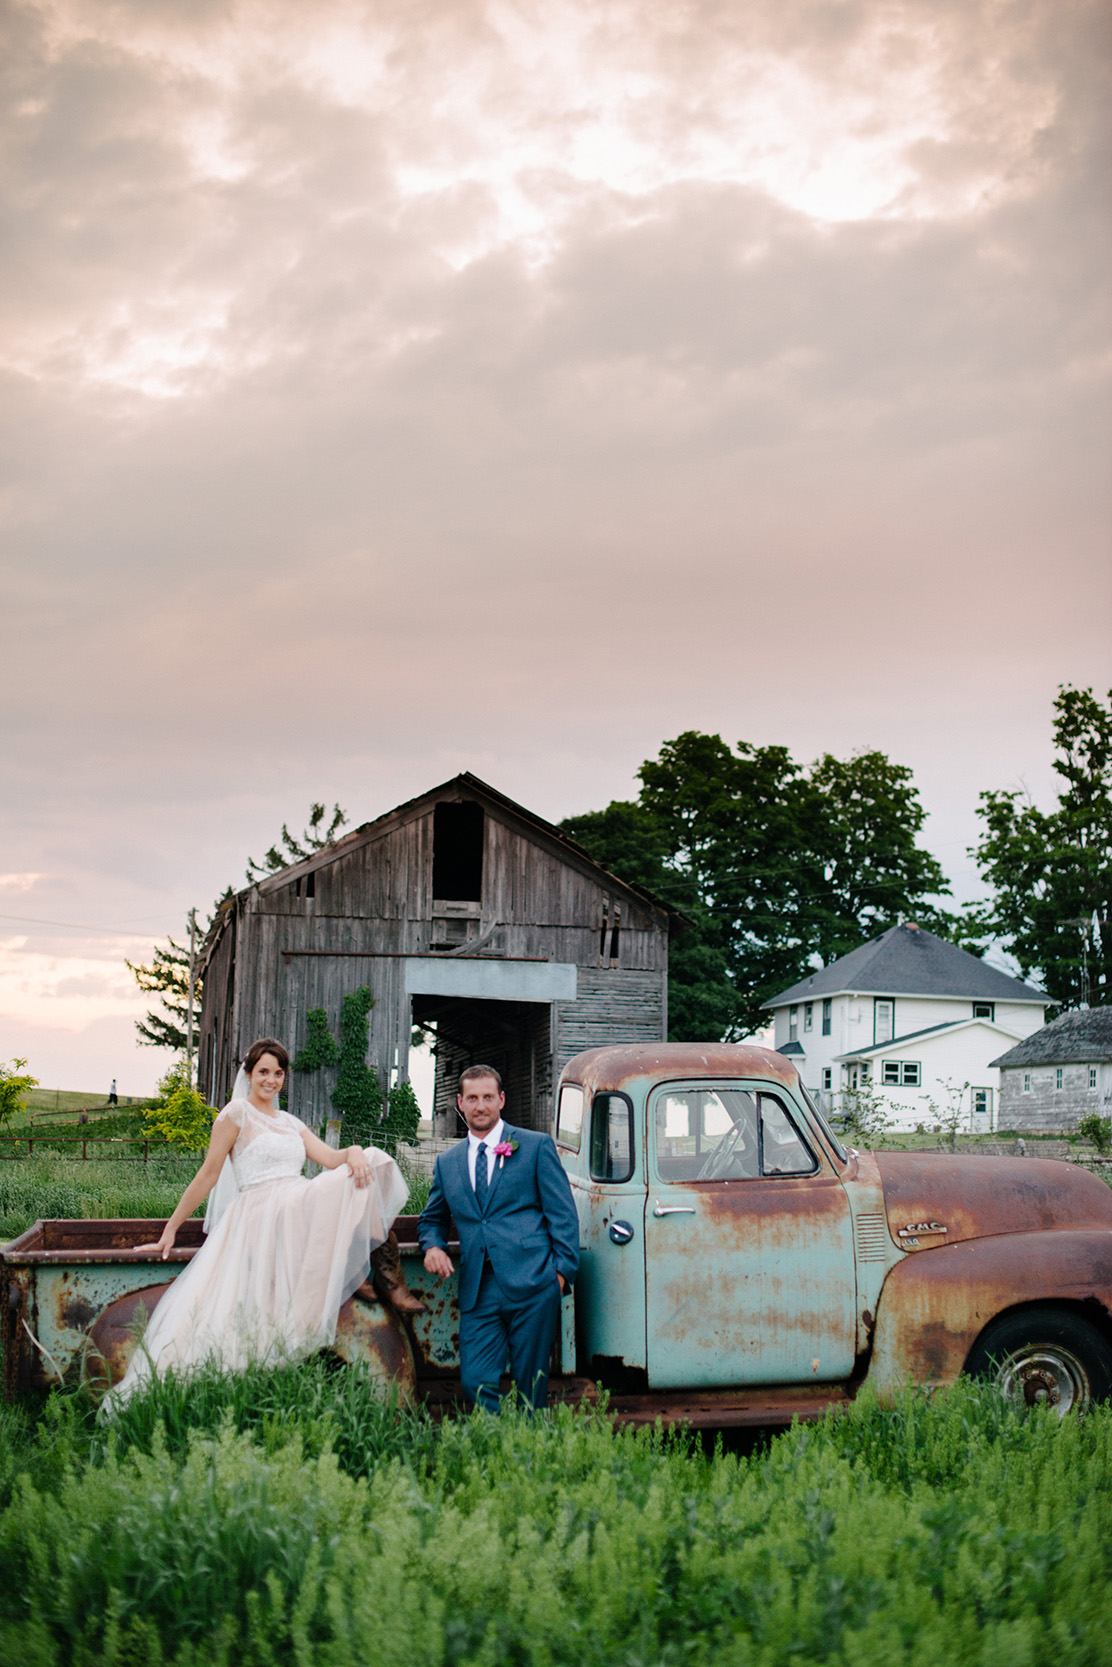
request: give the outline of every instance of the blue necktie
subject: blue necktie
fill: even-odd
[[[481,1142],[478,1146],[476,1158],[475,1183],[475,1191],[477,1203],[481,1213],[485,1210],[488,1192],[488,1182],[487,1147],[485,1142]]]

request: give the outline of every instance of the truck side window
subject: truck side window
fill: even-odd
[[[816,1158],[803,1139],[782,1103],[772,1095],[762,1094],[760,1098],[762,1173],[767,1176],[797,1175],[811,1173],[818,1167]]]
[[[660,1180],[671,1181],[754,1178],[760,1173],[757,1106],[755,1096],[742,1089],[685,1088],[661,1092],[656,1102],[656,1166]]]
[[[581,1131],[584,1108],[584,1093],[581,1086],[570,1083],[561,1085],[557,1117],[556,1138],[557,1144],[578,1152],[581,1144]]]
[[[592,1104],[590,1132],[590,1175],[595,1181],[622,1182],[629,1180],[633,1171],[633,1107],[629,1099],[623,1094],[614,1091],[595,1094]]]

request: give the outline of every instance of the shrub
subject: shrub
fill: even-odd
[[[201,1153],[207,1148],[217,1110],[207,1105],[202,1096],[191,1085],[190,1062],[184,1056],[174,1064],[159,1081],[160,1097],[154,1106],[144,1111],[144,1123],[149,1134],[167,1139],[175,1147],[185,1153]]]
[[[38,1084],[38,1080],[22,1071],[27,1063],[26,1059],[16,1057],[9,1066],[0,1062],[0,1126],[23,1110],[26,1097]]]
[[[1109,1120],[1094,1109],[1081,1117],[1076,1125],[1076,1133],[1094,1146],[1099,1154],[1106,1155],[1112,1148],[1112,1125]]]

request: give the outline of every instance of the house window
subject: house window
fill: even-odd
[[[1063,1067],[1058,1067],[1056,1070],[1055,1088],[1059,1090],[1063,1088]]]
[[[789,1009],[789,1040],[796,1040],[798,1031],[798,1005],[792,1005]]]
[[[870,1074],[871,1068],[870,1063],[866,1061],[861,1063],[860,1070],[860,1078],[862,1085],[867,1084],[870,1078]]]
[[[1089,1077],[1088,1084],[1090,1091],[1096,1090],[1098,1085],[1097,1080],[1098,1075],[1096,1065],[1089,1065]]]
[[[882,1081],[887,1086],[921,1086],[921,1066],[919,1062],[913,1062],[893,1060],[885,1060],[882,1066]]]
[[[894,1036],[894,1002],[888,999],[877,999],[874,1003],[874,1045],[879,1045],[892,1041]]]
[[[828,1037],[831,1033],[832,1007],[832,998],[825,998],[822,1003],[822,1034]]]
[[[809,1002],[804,1004],[804,1031],[808,1032],[812,1031],[813,1025],[813,1003]]]
[[[973,1015],[974,1019],[986,1019],[994,1023],[994,1003],[990,1002],[973,1002]]]
[[[1022,1082],[1022,1092],[1026,1093],[1030,1093],[1031,1089],[1031,1074],[1028,1072],[1024,1072]]]
[[[825,1067],[822,1071],[822,1090],[829,1091],[832,1089],[833,1077],[832,1067]]]

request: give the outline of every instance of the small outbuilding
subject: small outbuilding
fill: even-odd
[[[580,1051],[606,1043],[666,1039],[668,938],[687,923],[653,895],[608,873],[557,828],[472,775],[464,773],[355,830],[307,859],[242,890],[221,908],[205,946],[198,1065],[199,1086],[213,1104],[227,1100],[239,1062],[254,1039],[269,1034],[284,1040],[293,1057],[306,1043],[309,1011],[321,1008],[335,1037],[344,997],[366,986],[373,996],[367,1057],[384,1089],[407,1078],[414,1027],[432,1038],[436,1061],[434,1128],[442,1137],[456,1134],[455,1082],[461,1068],[477,1061],[493,1064],[505,1077],[508,1117],[522,1126],[550,1129],[554,1086],[564,1063]],[[332,1115],[333,1067],[292,1075],[288,1108],[314,1126]]]
[[[1028,1131],[1057,1130],[1073,1127],[1082,1115],[1095,1110],[1105,1117],[1112,1117],[1112,1006],[1066,1012],[991,1062],[1001,1072],[1001,1125]]]

